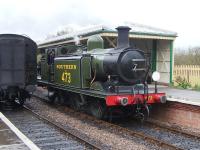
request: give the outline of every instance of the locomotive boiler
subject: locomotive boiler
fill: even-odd
[[[136,49],[130,48],[128,36],[128,31],[129,33],[130,28],[126,27],[119,27],[117,28],[118,32],[118,38],[117,47],[115,48],[108,49],[98,48],[90,50],[90,47],[95,47],[95,42],[89,39],[88,42],[88,48],[89,46],[88,52],[92,57],[92,73],[93,71],[95,78],[96,76],[96,81],[106,82],[107,87],[108,86],[112,86],[113,87],[117,85],[133,85],[137,84],[144,83],[148,72],[148,68],[146,59],[143,51]],[[95,36],[93,40],[96,38],[100,41],[102,42],[101,37]]]
[[[114,113],[119,112],[135,115],[143,119],[149,115],[149,106],[155,103],[165,103],[166,99],[165,93],[150,92],[146,81],[150,68],[145,53],[141,50],[129,46],[129,32],[130,28],[125,26],[117,27],[118,35],[117,47],[115,48],[104,49],[104,41],[98,34],[90,37],[87,42],[87,49],[77,45],[76,50],[71,50],[68,45],[59,45],[48,47],[46,48],[41,61],[41,79],[37,81],[39,85],[47,87],[49,99],[52,102],[57,101],[61,101],[68,104],[75,109],[80,110],[84,109],[91,112],[91,114],[98,118],[104,118]]]

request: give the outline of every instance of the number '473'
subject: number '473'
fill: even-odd
[[[62,77],[61,77],[63,82],[71,83],[71,73],[65,72],[64,72],[62,73]]]

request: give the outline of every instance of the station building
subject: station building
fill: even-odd
[[[145,53],[149,56],[150,60],[151,68],[152,72],[157,70],[161,75],[161,77],[159,81],[160,83],[168,85],[168,84],[172,83],[173,75],[173,56],[174,52],[173,49],[173,45],[174,41],[177,36],[177,33],[175,32],[170,31],[156,28],[144,25],[131,23],[127,25],[131,28],[129,35],[129,37],[130,45],[133,47],[138,48],[145,51]],[[76,37],[78,37],[80,41],[81,44],[85,45],[87,44],[87,40],[90,36],[99,34],[104,40],[104,48],[109,48],[116,47],[117,43],[117,30],[115,30],[115,27],[111,27],[103,25],[96,25],[98,26],[94,26],[83,29],[82,30],[67,34],[46,40],[38,44],[39,49],[44,49],[47,47],[53,47],[65,44],[74,44]]]

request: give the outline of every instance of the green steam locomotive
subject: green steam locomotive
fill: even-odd
[[[65,103],[77,110],[85,110],[90,112],[94,116],[101,119],[107,117],[111,117],[116,114],[134,115],[141,119],[146,118],[149,114],[149,106],[155,103],[166,103],[166,98],[165,93],[150,92],[148,87],[147,80],[150,70],[145,53],[141,50],[129,47],[129,32],[130,28],[125,26],[121,26],[117,28],[118,32],[117,48],[104,49],[104,41],[98,34],[90,37],[87,42],[87,47],[78,46],[74,49],[70,49],[69,46],[62,45],[46,48],[43,56],[41,59],[41,79],[38,80],[38,85],[47,87],[48,93],[49,101],[53,102],[58,101]]]

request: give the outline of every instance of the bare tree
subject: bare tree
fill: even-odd
[[[200,65],[200,47],[193,47],[191,48],[187,49],[189,50],[184,50],[176,49],[175,52],[176,52],[175,55],[175,60],[174,58],[175,65]]]

